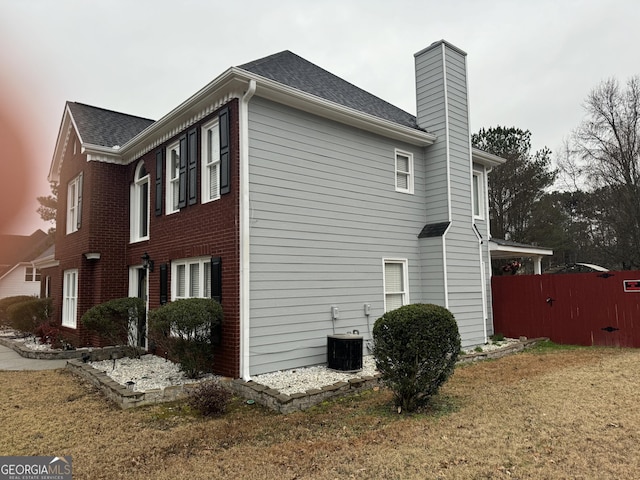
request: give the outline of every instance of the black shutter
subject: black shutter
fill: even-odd
[[[163,208],[162,207],[163,175],[164,153],[164,149],[161,149],[156,152],[156,161],[155,184],[155,215],[158,216],[162,215]]]
[[[83,172],[81,172],[78,177],[77,189],[78,191],[77,217],[76,222],[76,229],[80,229],[82,221],[82,203],[83,181]]]
[[[179,199],[178,208],[184,208],[187,204],[187,161],[188,147],[187,136],[185,135],[180,138],[180,147],[179,182]]]
[[[198,151],[199,153],[198,144],[198,129],[193,129],[188,132],[188,204],[191,205],[197,203],[198,194],[197,193],[198,188],[197,179]]]
[[[221,257],[211,257],[211,298],[215,300],[220,303],[222,295],[222,274]]]
[[[230,192],[231,180],[231,162],[230,139],[230,119],[229,108],[223,109],[219,115],[220,151],[220,194],[226,194]]]
[[[168,302],[168,264],[164,264],[160,265],[160,304],[163,305]]]

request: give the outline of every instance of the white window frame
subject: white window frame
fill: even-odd
[[[180,210],[178,206],[179,202],[180,165],[180,142],[176,140],[176,142],[168,146],[166,152],[166,208],[165,210],[167,215],[177,212]],[[172,164],[174,153],[177,155],[177,167],[172,169]]]
[[[135,170],[134,181],[131,186],[130,193],[130,243],[149,240],[150,216],[150,189],[150,177],[149,173],[141,177],[142,170],[144,169],[144,162],[140,162]],[[145,184],[147,189],[146,208],[146,235],[143,235],[142,222],[144,217],[142,197]]]
[[[475,168],[472,173],[472,184],[471,188],[472,202],[472,213],[474,218],[482,220],[485,218],[485,197],[484,172]]]
[[[382,267],[384,308],[384,312],[387,313],[387,295],[402,295],[402,306],[410,304],[409,292],[408,259],[386,258],[382,259]],[[389,264],[400,264],[402,267],[402,276],[403,288],[399,291],[388,291],[386,277],[386,266]]]
[[[75,233],[78,229],[79,215],[81,215],[80,208],[80,200],[82,196],[81,190],[82,186],[82,173],[68,183],[67,194],[66,234]]]
[[[395,161],[395,190],[398,192],[412,194],[414,193],[414,167],[413,154],[409,152],[397,149],[396,148],[394,157]],[[399,157],[407,157],[408,171],[400,170],[398,162]],[[407,187],[399,186],[398,177],[406,177]]]
[[[204,125],[201,132],[201,173],[201,203],[211,202],[220,198],[220,142],[219,123],[218,118]],[[213,188],[214,192],[211,192],[212,188],[211,181],[212,176],[216,179],[216,184]]]
[[[78,288],[78,270],[76,269],[64,270],[63,289],[62,324],[62,326],[77,329],[77,310]]]
[[[25,282],[39,282],[41,279],[41,274],[40,270],[35,267],[31,266],[32,267],[25,267]]]
[[[171,300],[173,301],[185,298],[211,298],[211,257],[196,257],[185,259],[176,260],[171,262]],[[198,290],[196,294],[191,290],[190,280],[192,273],[193,265],[198,265]],[[184,267],[184,277],[185,293],[178,292],[178,284],[179,276],[178,271]]]

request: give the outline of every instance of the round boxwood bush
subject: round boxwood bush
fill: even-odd
[[[11,323],[8,313],[8,308],[14,304],[33,300],[38,297],[24,295],[15,296],[7,297],[0,299],[0,326],[10,326],[16,329]]]
[[[81,319],[81,323],[88,329],[99,334],[104,339],[114,345],[127,344],[133,339],[130,323],[134,323],[138,326],[144,321],[145,315],[145,304],[142,299],[135,297],[124,297],[110,300],[101,304],[95,305],[85,312]]]
[[[373,354],[384,383],[393,391],[395,404],[403,410],[412,411],[426,404],[453,372],[461,348],[459,332],[455,319],[451,312],[443,307],[431,304],[411,304],[386,313],[375,322],[373,330],[374,344]]]
[[[203,372],[211,372],[213,365],[213,347],[223,319],[223,313],[221,305],[213,299],[200,298],[178,299],[150,312],[150,330],[156,345],[179,363],[181,368],[189,378],[195,378]]]
[[[11,303],[6,309],[6,314],[8,318],[10,326],[19,331],[32,334],[35,334],[40,326],[48,321],[51,313],[51,298],[21,297],[12,297],[15,298],[24,298],[24,300]]]

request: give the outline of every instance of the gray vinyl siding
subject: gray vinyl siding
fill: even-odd
[[[442,241],[444,253],[439,253],[446,272],[446,304],[456,318],[464,347],[484,343],[485,335],[483,305],[483,290],[487,287],[482,282],[479,240],[473,229],[473,218],[471,194],[471,158],[469,135],[465,56],[447,45],[440,44],[416,55],[417,113],[418,125],[438,135],[436,143],[425,151],[428,191],[435,196],[430,198],[427,205],[428,223],[445,220],[451,221],[451,225]],[[435,238],[424,244],[424,259],[432,264],[437,261],[431,256],[437,254]],[[422,280],[428,285],[427,275]],[[434,203],[434,197],[441,201]]]
[[[428,224],[449,221],[449,206],[447,185],[448,181],[447,164],[445,160],[447,153],[445,138],[445,127],[446,111],[443,99],[444,94],[443,65],[439,50],[432,50],[426,54],[416,58],[417,117],[419,126],[438,136],[438,142],[425,150],[425,172],[426,176],[425,189],[428,194],[429,201],[425,204],[425,212]]]
[[[485,286],[482,282],[480,247],[480,241],[473,229],[473,217],[471,191],[472,169],[469,136],[465,57],[449,49],[445,49],[447,92],[447,101],[449,116],[450,172],[452,225],[446,237],[449,296],[449,307],[456,317],[464,347],[485,342],[483,303],[483,290]]]
[[[426,303],[431,303],[442,306],[446,306],[445,283],[445,272],[443,254],[443,237],[420,238],[420,246],[422,273],[423,296],[422,301]]]
[[[482,259],[484,263],[485,293],[487,301],[487,335],[491,335],[495,333],[493,327],[491,281],[491,263],[489,245],[488,240],[490,239],[489,224],[486,211],[488,199],[485,187],[488,173],[486,168],[482,165],[474,163],[472,169],[482,172],[483,178],[484,207],[485,213],[483,219],[475,218],[474,221],[475,225],[483,240],[482,249]]]
[[[420,301],[422,294],[421,252],[417,236],[425,222],[425,170],[422,149],[398,143],[255,97],[249,105],[250,260],[250,374],[325,363],[327,334],[349,332],[356,329],[369,341],[374,321],[383,314],[383,258],[407,259],[409,267],[409,293],[411,302]],[[395,148],[414,153],[414,195],[395,192]],[[331,306],[340,307],[339,319],[334,323],[331,319]],[[364,313],[364,303],[372,304],[368,323]]]

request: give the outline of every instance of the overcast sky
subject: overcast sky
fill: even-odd
[[[18,119],[28,159],[17,159],[4,148],[0,152],[0,166],[15,162],[28,163],[31,184],[22,188],[29,201],[14,222],[0,226],[11,233],[27,234],[50,226],[38,220],[36,196],[49,194],[47,175],[66,100],[71,100],[157,120],[231,66],[235,66],[286,49],[415,115],[414,53],[442,38],[468,52],[471,130],[499,125],[530,129],[535,150],[547,145],[554,153],[583,117],[582,103],[589,91],[604,79],[614,76],[621,81],[640,73],[640,3],[634,0],[584,1],[543,0],[509,1],[440,0],[286,1],[245,0],[241,1],[167,0],[0,0],[0,115]],[[0,189],[19,184],[19,175],[6,168],[0,172]]]

